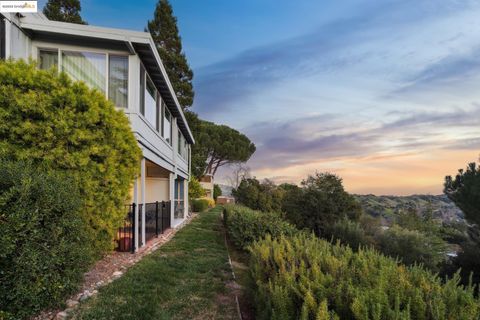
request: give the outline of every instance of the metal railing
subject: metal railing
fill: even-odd
[[[118,251],[129,252],[135,252],[135,228],[138,228],[138,242],[140,247],[146,244],[141,241],[143,240],[142,233],[143,226],[145,223],[145,241],[148,241],[162,233],[171,227],[170,219],[171,203],[170,201],[160,201],[162,202],[145,203],[145,221],[143,221],[142,216],[143,204],[138,204],[138,226],[135,225],[134,213],[137,205],[134,203],[126,206],[128,212],[124,222],[124,225],[118,229],[116,238],[117,248]]]

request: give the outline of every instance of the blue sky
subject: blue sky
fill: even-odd
[[[278,182],[298,182],[308,174],[317,171],[332,171],[343,177],[347,189],[352,192],[386,194],[440,193],[444,176],[478,158],[480,147],[480,18],[480,0],[397,0],[289,1],[275,0],[212,1],[172,0],[186,53],[195,74],[196,99],[193,110],[206,119],[230,125],[244,132],[254,140],[258,150],[249,163],[253,174],[260,178],[272,178]],[[91,24],[142,30],[153,13],[156,1],[116,1],[82,0],[82,16]]]

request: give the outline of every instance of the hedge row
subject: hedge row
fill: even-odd
[[[435,275],[418,266],[408,267],[399,264],[393,259],[384,256],[373,250],[360,250],[355,253],[347,246],[335,245],[311,235],[299,234],[292,237],[267,238],[254,244],[251,248],[251,271],[255,286],[257,319],[315,319],[320,320],[343,319],[412,319],[425,320],[430,319],[443,320],[478,319],[480,315],[480,304],[478,299],[474,297],[474,289],[470,287],[464,288],[458,285],[459,276],[444,283]]]
[[[235,205],[227,205],[224,209],[224,217],[230,239],[239,248],[245,249],[255,241],[259,240],[268,235],[275,237],[282,235],[292,235],[298,233],[298,229],[289,223],[285,221],[280,213],[272,212],[265,213],[260,211],[256,211],[243,206]]]
[[[0,161],[0,319],[21,319],[29,317],[45,308],[61,306],[66,297],[77,289],[90,262],[92,254],[88,245],[87,225],[80,215],[83,205],[76,181],[64,172],[54,171],[43,166],[33,165],[28,162],[10,162]]]
[[[206,199],[193,199],[191,200],[192,208],[193,212],[202,212],[208,209],[209,207],[209,201]]]

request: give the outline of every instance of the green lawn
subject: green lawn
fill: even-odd
[[[221,208],[216,208],[202,214],[177,233],[172,240],[128,270],[124,276],[101,289],[97,295],[83,303],[73,316],[74,319],[238,319],[234,295],[227,285],[232,279],[226,248],[224,242],[224,232],[222,223],[220,219]]]

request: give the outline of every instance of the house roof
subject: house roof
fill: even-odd
[[[195,143],[194,139],[176,95],[167,74],[150,33],[121,29],[109,28],[53,21],[49,20],[42,14],[36,13],[31,14],[24,14],[20,19],[20,27],[32,36],[41,38],[53,35],[62,38],[67,41],[82,40],[89,40],[90,43],[97,43],[100,45],[126,49],[132,53],[139,56],[153,81],[157,87],[165,102],[172,114],[177,118],[177,122],[180,129],[189,143]]]

